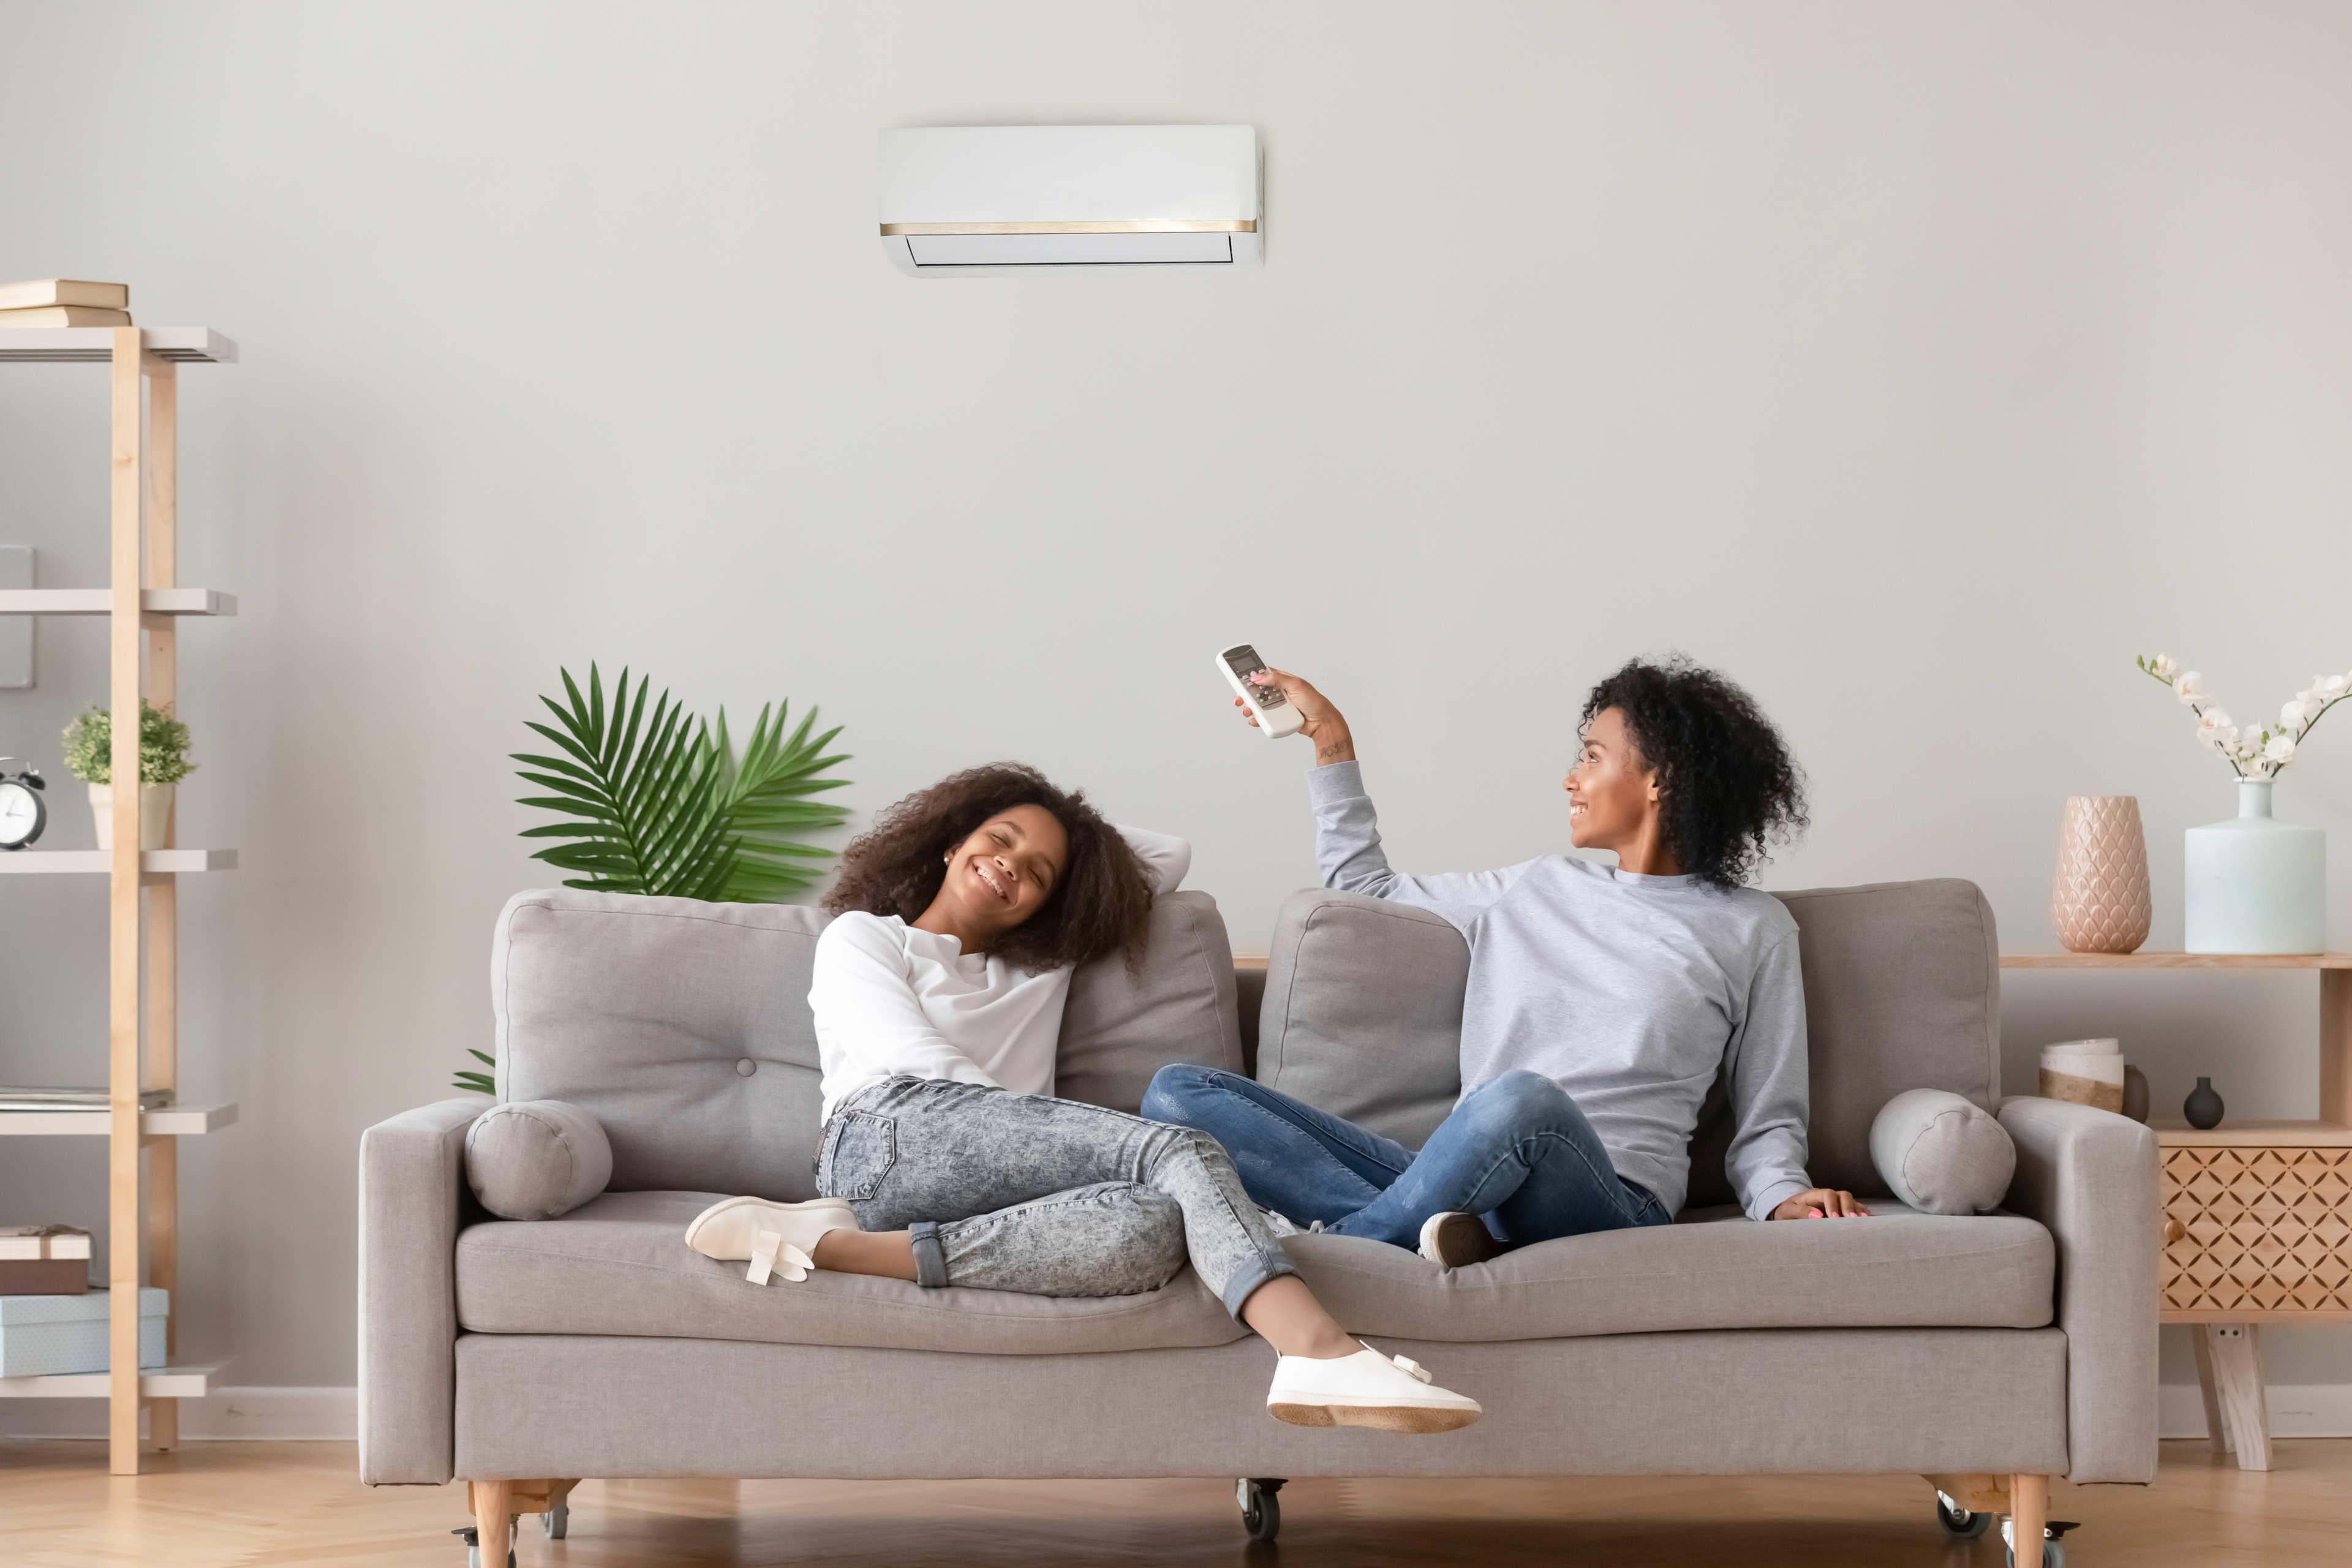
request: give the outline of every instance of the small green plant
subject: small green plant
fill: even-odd
[[[560,671],[567,701],[541,697],[555,723],[526,722],[562,753],[514,753],[520,777],[553,794],[523,797],[519,803],[556,813],[564,819],[523,830],[523,837],[561,839],[532,857],[577,874],[563,885],[585,889],[740,902],[780,902],[814,885],[834,851],[803,842],[803,834],[841,826],[848,817],[845,807],[809,798],[850,782],[823,775],[846,755],[824,753],[841,728],[813,736],[814,709],[787,734],[787,703],[764,705],[738,757],[722,709],[709,725],[663,692],[647,707],[649,677],[632,689],[625,668],[608,702],[594,664],[585,694],[566,669]],[[491,1074],[466,1069],[454,1081],[460,1089],[495,1093]]]
[[[143,784],[177,783],[195,768],[185,757],[192,740],[185,723],[142,700],[140,780]],[[63,732],[65,766],[73,776],[89,784],[103,785],[111,784],[111,715],[109,708],[94,705],[74,719]]]

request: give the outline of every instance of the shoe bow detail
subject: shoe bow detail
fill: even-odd
[[[783,1242],[782,1234],[772,1231],[761,1231],[757,1237],[746,1274],[747,1280],[756,1285],[765,1285],[772,1273],[791,1283],[804,1280],[814,1266],[812,1258],[799,1247]]]
[[[1390,1358],[1399,1368],[1423,1384],[1433,1384],[1432,1374],[1417,1363],[1406,1357],[1399,1355]]]

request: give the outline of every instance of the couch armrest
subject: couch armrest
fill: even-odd
[[[2158,1264],[2160,1252],[2158,1146],[2151,1130],[2114,1113],[2053,1100],[2019,1097],[2001,1101],[1998,1117],[2017,1145],[2017,1167],[2005,1206],[2042,1223],[2054,1237],[2057,1263],[2057,1324],[2067,1335],[2070,1475],[2075,1482],[2145,1482],[2153,1479],[2158,1459]]]
[[[359,1265],[359,1436],[361,1479],[367,1484],[442,1484],[453,1475],[456,1314],[454,1250],[465,1190],[463,1162],[467,1131],[493,1102],[476,1095],[412,1110],[367,1129],[361,1142]]]

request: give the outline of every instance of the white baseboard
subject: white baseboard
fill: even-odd
[[[2268,1385],[2265,1394],[2273,1437],[2352,1437],[2352,1384],[2340,1384]],[[2200,1393],[2197,1384],[2159,1385],[2159,1436],[2166,1438],[2203,1438],[2208,1436]]]
[[[352,1387],[227,1386],[202,1398],[181,1401],[181,1432],[188,1440],[353,1440],[356,1436],[356,1389]],[[2271,1385],[2266,1394],[2273,1436],[2280,1437],[2352,1437],[2352,1384]],[[104,1437],[106,1413],[102,1400],[0,1400],[0,1435],[14,1437]],[[2159,1386],[2159,1434],[2165,1438],[2202,1438],[2206,1433],[2200,1394],[2194,1384]]]
[[[357,1429],[357,1390],[353,1387],[227,1386],[202,1397],[180,1400],[180,1430],[183,1440],[354,1440]],[[13,1437],[104,1438],[108,1411],[102,1399],[26,1399],[0,1400],[0,1436]]]

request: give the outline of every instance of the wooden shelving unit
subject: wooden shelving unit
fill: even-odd
[[[235,1105],[142,1110],[142,1091],[178,1087],[176,880],[178,874],[234,868],[235,850],[177,849],[169,822],[163,849],[140,851],[137,788],[112,791],[112,850],[0,853],[0,874],[101,873],[110,877],[108,1110],[0,1113],[0,1135],[102,1135],[109,1140],[110,1372],[76,1376],[0,1378],[0,1397],[102,1396],[109,1401],[109,1468],[119,1476],[139,1472],[142,1408],[155,1448],[177,1445],[177,1399],[206,1394],[219,1368],[169,1365],[179,1320],[177,1137],[210,1132],[236,1121]],[[0,614],[101,615],[110,617],[111,773],[118,782],[138,779],[141,700],[166,706],[177,699],[177,626],[182,617],[234,616],[236,603],[227,593],[177,586],[177,365],[236,362],[236,345],[209,328],[0,330],[0,363],[107,363],[111,414],[110,585],[103,589],[37,589],[0,592]],[[143,1283],[173,1291],[165,1369],[142,1372],[138,1364],[137,1289]]]
[[[2003,969],[2319,972],[2319,1089],[2316,1119],[2294,1121],[2227,1121],[2210,1131],[2157,1121],[2165,1231],[2159,1285],[2159,1321],[2194,1326],[2196,1353],[2213,1451],[2236,1451],[2242,1468],[2269,1468],[2269,1435],[2258,1333],[2262,1322],[2352,1322],[2352,953],[2229,955],[2142,951],[2132,954],[2004,954]]]

